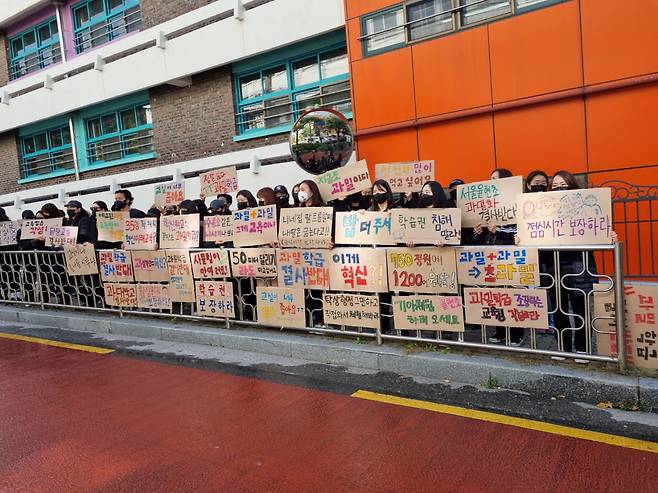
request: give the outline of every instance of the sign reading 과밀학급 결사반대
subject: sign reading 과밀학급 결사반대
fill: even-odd
[[[258,207],[235,211],[233,214],[234,222],[234,227],[233,242],[236,247],[267,245],[278,242],[277,214],[275,205],[269,205]]]
[[[309,289],[329,289],[329,274],[328,259],[332,251],[320,249],[310,250],[288,249],[277,249],[277,258],[278,284],[282,287],[299,287]]]
[[[517,194],[518,210],[517,232],[521,245],[610,244],[612,240],[612,217],[611,190],[607,188],[595,188],[537,193]]]
[[[466,323],[481,325],[486,325],[548,329],[547,293],[546,289],[523,289],[491,287],[493,288],[464,288],[464,302],[466,318]]]
[[[353,194],[372,187],[369,171],[365,160],[361,160],[356,163],[332,170],[316,177],[316,181],[322,198],[324,202],[329,202],[337,199],[341,199]]]
[[[381,179],[387,181],[391,188],[392,192],[397,193],[417,192],[421,190],[422,186],[427,182],[435,179],[435,164],[433,160],[426,161],[381,163],[375,164],[375,175],[377,180]]]
[[[523,178],[519,176],[505,178],[461,185],[457,186],[457,204],[462,212],[462,227],[473,227],[481,223],[486,223],[498,225],[516,224],[517,211],[516,194],[523,192]]]
[[[329,248],[332,241],[333,213],[333,208],[329,207],[301,207],[297,208],[282,208],[279,219],[279,245],[283,247],[306,248]]]
[[[380,305],[378,296],[374,295],[363,295],[348,293],[323,293],[323,311],[325,324],[330,324],[342,326],[371,328],[376,329],[380,327]]]
[[[388,280],[389,289],[394,292],[431,293],[454,293],[458,292],[457,274],[456,270],[454,250],[450,248],[427,247],[415,248],[398,247],[400,248],[387,248]]]
[[[464,332],[464,320],[462,302],[462,298],[458,296],[420,295],[394,296],[392,299],[394,324],[397,330],[426,330]]]
[[[116,250],[105,250],[98,252],[99,262],[99,269],[101,276],[101,280],[104,282],[116,283],[133,282],[134,278],[130,251]]]
[[[289,288],[257,286],[256,290],[257,300],[257,314],[258,322],[267,325],[278,327],[306,328],[305,305],[305,293],[303,289],[299,288]]]
[[[339,212],[336,214],[335,243],[342,245],[395,245],[396,243],[392,234],[392,222],[390,212],[358,211],[351,212]]]
[[[460,247],[455,249],[459,283],[463,285],[479,286],[486,285],[525,286],[536,286],[540,284],[539,257],[537,248],[521,246],[511,246],[502,245],[496,246]]]
[[[397,243],[405,243],[412,242],[416,244],[426,244],[433,245],[439,243],[450,245],[459,245],[461,240],[461,212],[458,208],[435,209],[429,208],[427,209],[395,209],[391,212],[393,237]]]

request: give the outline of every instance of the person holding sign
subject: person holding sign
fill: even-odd
[[[82,204],[78,201],[74,200],[70,200],[65,206],[67,210],[68,219],[64,220],[64,226],[69,226],[78,227],[77,243],[80,244],[95,243],[97,240],[97,232],[95,223],[92,220],[89,213],[82,208]]]
[[[418,201],[418,208],[429,208],[444,209],[450,207],[450,203],[446,196],[442,185],[436,181],[428,181],[422,186]],[[415,245],[415,242],[411,241],[407,241],[406,246],[412,249]],[[444,243],[439,240],[433,245],[439,247],[443,247]]]
[[[122,189],[115,192],[115,201],[112,206],[111,210],[115,212],[128,212],[130,218],[135,218],[140,219],[146,217],[146,214],[142,211],[138,209],[132,208],[132,204],[134,199],[130,191],[125,189]]]
[[[236,196],[237,205],[239,210],[243,210],[245,209],[259,207],[256,200],[251,192],[247,190],[240,190]]]
[[[473,229],[474,239],[468,244],[479,245],[489,245],[502,244],[509,245],[513,244],[517,229],[515,224],[500,226],[490,222],[488,223],[484,222],[476,225]],[[490,178],[492,180],[496,180],[504,178],[509,178],[515,175],[509,170],[500,168],[493,171]]]
[[[392,191],[390,185],[386,180],[381,179],[374,182],[373,187],[373,192],[372,196],[373,204],[368,210],[370,211],[383,212],[387,212],[395,207]]]

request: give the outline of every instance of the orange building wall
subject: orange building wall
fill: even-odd
[[[551,173],[561,168],[588,175],[588,180],[596,185],[615,178],[638,184],[658,184],[658,75],[657,34],[658,0],[626,0],[622,6],[618,0],[572,0],[425,41],[364,59],[360,41],[360,16],[399,3],[392,0],[345,0],[358,156],[373,167],[375,163],[404,160],[433,159],[437,164],[437,179],[444,184],[457,177],[467,180],[486,180],[494,167],[505,167],[520,175],[539,168]],[[653,74],[654,82],[598,92],[599,87]],[[618,172],[633,168],[637,173]]]

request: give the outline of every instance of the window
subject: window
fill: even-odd
[[[61,52],[59,34],[56,20],[53,18],[17,35],[10,37],[8,41],[10,58],[9,63],[9,75],[12,80],[40,70],[48,66],[61,61]]]
[[[346,47],[340,46],[289,60],[261,70],[236,77],[236,88],[238,103],[236,119],[238,134],[243,135],[273,133],[287,130],[303,111],[318,106],[330,106],[345,113],[351,113],[351,103],[348,76],[349,69]]]
[[[364,42],[364,54],[371,54],[384,51],[400,46],[405,43],[404,18],[403,8],[401,6],[380,12],[364,18],[362,25],[363,36],[367,36]]]
[[[409,24],[409,40],[415,40],[445,32],[454,30],[451,0],[426,0],[407,5],[407,17]]]
[[[74,169],[74,164],[69,124],[48,129],[29,135],[21,137],[21,147],[20,174],[23,179],[50,175]]]
[[[151,111],[149,103],[143,103],[96,116],[85,120],[86,143],[86,157],[90,165],[110,162],[141,155],[151,155],[154,151]]]
[[[139,0],[86,0],[72,7],[74,26],[74,39],[76,52],[80,53],[96,47],[120,37],[128,33],[138,31],[141,27],[141,14]]]
[[[466,6],[461,9],[462,20],[462,24],[466,26],[501,16],[511,14],[512,12],[511,0],[486,0],[479,3],[473,2],[473,0],[461,0],[461,5],[467,5],[473,3],[474,5],[470,6]]]

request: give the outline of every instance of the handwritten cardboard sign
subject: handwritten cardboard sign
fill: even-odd
[[[169,292],[169,286],[166,284],[144,283],[136,284],[137,288],[137,306],[140,308],[144,308],[156,310],[165,310],[170,311],[172,308],[172,301]]]
[[[394,193],[403,193],[420,191],[423,185],[427,182],[435,179],[435,164],[433,160],[428,161],[381,163],[375,164],[375,174],[377,180],[382,179],[387,181]]]
[[[305,315],[305,311],[304,290],[300,288],[290,288],[257,286],[256,290],[258,323],[275,327],[296,328],[306,328]]]
[[[158,218],[145,218],[137,219],[129,218],[124,221],[124,228],[123,247],[127,250],[155,250],[158,246],[157,230]]]
[[[160,208],[180,204],[185,198],[185,182],[180,182],[176,183],[167,183],[154,185],[154,206]]]
[[[231,166],[209,171],[200,175],[200,184],[201,191],[200,195],[204,200],[206,197],[215,196],[221,194],[230,194],[239,190],[237,175],[237,171],[235,166]]]
[[[395,245],[396,243],[392,234],[392,224],[390,212],[358,211],[352,212],[339,212],[336,214],[335,243],[343,245]]]
[[[327,250],[307,250],[285,249],[277,249],[278,284],[282,287],[299,287],[313,289],[329,289],[329,273],[328,258],[331,253]]]
[[[459,288],[457,281],[457,277],[454,250],[450,248],[387,248],[388,282],[390,291],[420,293],[457,293]]]
[[[518,176],[467,184],[457,186],[457,204],[462,212],[462,226],[467,227],[473,227],[481,223],[489,223],[499,225],[516,224],[517,208],[515,196],[523,191],[523,178]]]
[[[90,244],[88,245],[68,244],[64,246],[64,251],[67,275],[71,276],[94,275],[99,272],[97,262],[94,246]]]
[[[332,241],[333,208],[329,207],[301,207],[299,208],[285,208],[281,209],[279,229],[279,244],[283,247],[310,248],[329,248]]]
[[[103,286],[104,290],[105,304],[108,306],[125,307],[130,308],[137,307],[137,287],[135,284],[121,283],[105,283]]]
[[[461,211],[455,207],[445,209],[395,209],[391,212],[392,218],[392,228],[393,236],[398,243],[413,242],[417,244],[435,244],[439,242],[446,245],[459,245],[461,241]]]
[[[548,328],[547,293],[544,289],[487,288],[486,288],[464,288],[464,301],[467,323],[489,325],[528,328],[539,328],[544,329]]]
[[[129,212],[97,212],[96,217],[97,222],[98,238],[99,241],[113,242],[114,243],[122,242],[124,237],[124,228],[125,220],[129,218]]]
[[[277,278],[276,251],[274,248],[248,248],[244,249],[239,248],[235,249],[229,249],[232,277],[238,277]]]
[[[99,260],[99,268],[101,276],[101,280],[105,282],[115,282],[119,283],[126,282],[133,282],[134,278],[130,251],[116,250],[106,250],[98,252]]]
[[[365,160],[361,160],[354,164],[335,169],[323,174],[319,175],[316,180],[322,199],[327,202],[345,197],[372,187],[369,171]]]
[[[160,217],[160,249],[181,249],[198,248],[200,240],[200,223],[199,214],[191,214],[187,215],[173,215]]]
[[[603,244],[611,244],[612,228],[611,192],[609,188],[588,189],[535,193],[517,194],[518,212],[517,229],[521,245]]]
[[[396,296],[392,297],[394,325],[397,330],[420,330],[464,332],[464,320],[462,302],[462,298],[458,296],[420,295]]]
[[[328,324],[344,326],[369,328],[376,329],[380,327],[380,305],[378,296],[341,293],[323,293],[323,306],[324,322]]]
[[[190,252],[193,275],[195,279],[213,279],[230,277],[230,265],[228,251],[223,249],[215,249],[211,250],[194,251]]]
[[[278,242],[276,205],[265,206],[236,211],[233,213],[234,223],[234,231],[233,242],[235,246],[249,246],[266,245]]]
[[[76,244],[78,232],[78,226],[48,226],[46,233],[46,240],[45,242],[46,246],[55,248],[62,247],[65,245],[72,245]]]
[[[538,260],[538,249],[530,247],[506,246],[479,246],[477,247],[461,247],[455,249],[458,271],[458,277],[460,284],[473,286],[484,285],[531,286],[540,286],[540,276]]]
[[[0,222],[0,246],[9,246],[17,244],[17,234],[20,229],[21,231],[22,221],[6,221]]]
[[[330,285],[331,289],[339,291],[374,292],[388,292],[386,261],[386,253],[384,249],[364,248],[335,248],[331,253],[329,265]]]
[[[47,228],[51,226],[61,226],[63,222],[63,218],[53,218],[51,219],[41,219],[23,220],[21,228],[21,240],[40,239],[46,239]]]
[[[164,250],[156,251],[132,251],[132,257],[134,277],[136,282],[169,282],[169,273],[167,268],[166,255]]]
[[[208,216],[204,217],[204,242],[213,242],[219,244],[225,243],[233,241],[234,229],[234,219],[232,214],[228,215],[222,215]]]
[[[204,316],[222,318],[235,318],[235,303],[233,293],[233,286],[231,282],[217,281],[196,281],[196,299],[197,315]]]
[[[166,255],[167,269],[169,274],[170,294],[172,301],[177,302],[195,302],[195,290],[190,259],[189,251],[185,250],[167,250]]]

